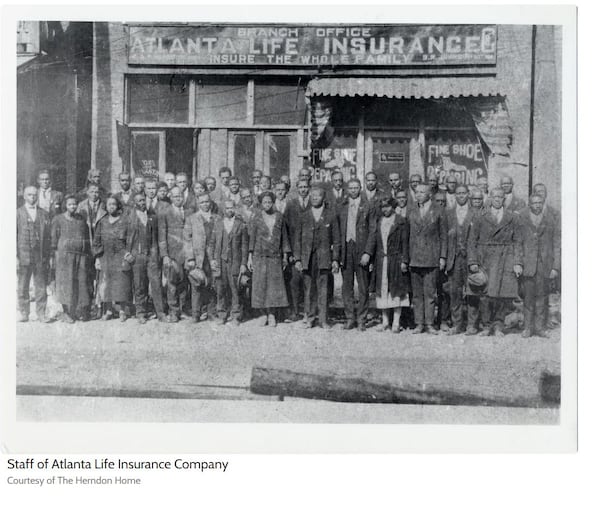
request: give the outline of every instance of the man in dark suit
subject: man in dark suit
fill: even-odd
[[[397,199],[399,191],[402,191],[402,181],[399,173],[395,171],[389,173],[388,177],[388,181],[390,188],[390,194],[393,198]]]
[[[555,220],[548,212],[543,212],[544,202],[543,196],[532,195],[529,200],[529,210],[521,213],[523,256],[523,272],[521,279],[524,308],[524,326],[523,337],[529,337],[535,334],[542,337],[548,336],[545,330],[545,321],[546,299],[549,292],[550,280],[558,278],[560,267],[560,238]]]
[[[504,209],[510,211],[519,213],[518,212],[526,208],[527,206],[526,202],[522,199],[514,195],[513,190],[514,183],[512,178],[508,176],[504,176],[501,180],[500,186],[504,192]]]
[[[300,179],[297,184],[297,196],[286,201],[286,212],[284,215],[284,220],[292,247],[294,245],[300,223],[301,215],[310,208],[310,200],[309,196],[310,188],[309,181],[305,179]],[[302,301],[307,299],[303,294],[303,288],[304,286],[302,273],[298,271],[294,263],[294,257],[292,256],[289,263],[294,266],[291,270],[291,275],[290,279],[291,309],[290,320],[295,321],[299,320],[302,307]]]
[[[419,174],[412,174],[409,178],[408,201],[408,208],[412,208],[417,206],[416,193],[416,189],[418,185],[422,184],[423,180],[422,176]],[[432,196],[431,191],[430,192],[430,196]]]
[[[94,185],[97,186],[99,196],[100,200],[105,201],[109,193],[101,184],[101,174],[100,170],[92,168],[88,172],[86,183],[85,187],[77,193],[77,197],[80,202],[86,199],[88,190],[90,185]]]
[[[365,189],[363,193],[364,198],[368,201],[369,204],[376,212],[379,216],[380,205],[379,207],[379,200],[383,197],[383,193],[378,189],[378,185],[377,176],[374,172],[368,172],[365,177]]]
[[[189,187],[189,182],[187,174],[183,172],[181,172],[176,175],[176,185],[180,190],[182,194],[183,202],[183,207],[187,214],[191,214],[197,210],[196,200],[195,196],[193,192]],[[172,189],[171,192],[172,195]]]
[[[224,217],[216,219],[214,228],[208,242],[208,256],[217,292],[217,313],[222,324],[226,323],[228,316],[232,319],[234,325],[239,325],[241,313],[239,284],[239,275],[247,273],[248,245],[248,233],[245,223],[235,216],[235,205],[232,200],[226,199],[223,203]]]
[[[476,215],[484,214],[486,210],[485,205],[485,195],[483,191],[478,187],[473,187],[469,193],[470,201],[470,205],[472,212]]]
[[[331,182],[332,186],[328,194],[327,193],[326,201],[333,210],[337,210],[347,198],[347,193],[344,187],[344,183],[343,176],[342,172],[338,171],[334,171],[331,176]]]
[[[169,322],[178,322],[182,309],[186,303],[187,293],[187,284],[185,271],[186,255],[183,232],[186,218],[186,214],[183,204],[183,193],[177,185],[171,191],[171,205],[163,210],[158,216],[158,238],[159,252],[166,275],[167,283],[167,297],[169,312]]]
[[[51,219],[56,215],[61,213],[61,209],[63,198],[63,194],[60,192],[52,189],[51,185],[52,185],[51,179],[49,171],[43,171],[38,174],[38,200],[37,205],[48,213]]]
[[[467,253],[467,241],[474,215],[473,211],[469,206],[469,192],[467,186],[461,184],[456,187],[456,208],[447,211],[448,225],[448,254],[446,264],[446,272],[448,277],[449,287],[450,308],[453,325],[449,333],[455,335],[465,331],[464,310],[464,304],[463,295],[468,276]],[[469,307],[467,335],[476,334],[475,323],[477,317]]]
[[[348,182],[348,198],[339,208],[338,213],[340,230],[341,262],[343,282],[342,289],[346,319],[344,329],[352,329],[358,324],[358,328],[363,332],[366,328],[366,321],[368,309],[368,296],[369,266],[375,250],[376,240],[376,228],[377,220],[375,212],[361,196],[361,184],[358,179],[354,178]],[[354,304],[354,281],[355,275],[358,282],[358,299],[356,311]]]
[[[25,188],[23,195],[24,203],[17,211],[17,262],[19,321],[24,322],[29,320],[30,304],[29,284],[33,275],[34,281],[36,309],[38,321],[43,322],[51,322],[45,316],[47,298],[46,289],[48,264],[51,256],[50,237],[50,218],[48,213],[43,209],[37,206],[38,191],[35,187],[31,186]]]
[[[82,201],[78,204],[77,211],[86,221],[90,242],[92,246],[97,225],[103,217],[107,215],[105,204],[100,197],[100,189],[98,185],[94,184],[90,184],[87,189],[87,198]],[[88,276],[89,292],[90,296],[95,296],[95,302],[93,303],[96,307],[96,312],[95,317],[99,319],[102,315],[101,306],[101,297],[98,291],[99,280],[98,282],[99,260],[89,256],[88,263]]]
[[[156,315],[160,321],[166,322],[162,294],[158,247],[158,219],[155,213],[148,210],[146,204],[147,197],[143,194],[139,193],[132,198],[135,208],[131,216],[133,228],[133,242],[131,254],[136,258],[132,266],[135,298],[136,315],[140,324],[146,323],[147,319],[146,315],[148,311],[149,289]]]
[[[410,235],[409,240],[411,282],[416,326],[413,333],[417,334],[428,331],[432,334],[438,334],[438,331],[433,328],[436,298],[436,283],[439,270],[444,270],[447,256],[448,240],[448,232],[447,217],[444,210],[431,203],[429,186],[425,184],[418,184],[415,191],[416,206],[409,211],[409,221]]]
[[[543,214],[546,214],[550,220],[557,224],[558,232],[560,235],[560,226],[561,220],[559,211],[547,204],[547,189],[544,183],[536,183],[533,187],[533,195],[536,195],[542,197],[544,201],[543,208]]]
[[[455,195],[458,182],[456,175],[451,173],[445,178],[445,184],[446,192],[445,190],[446,200],[446,209],[453,209],[456,204],[456,197]]]
[[[124,207],[128,207],[135,206],[133,198],[135,194],[135,191],[131,189],[131,176],[127,173],[121,173],[119,176],[119,183],[121,190],[114,194]]]
[[[451,319],[450,296],[448,292],[446,291],[448,279],[447,274],[443,271],[439,271],[438,273],[436,285],[437,301],[437,314],[435,322],[441,331],[446,332],[449,330],[449,323]],[[432,195],[434,198],[433,203],[446,214],[450,211],[446,208],[447,204],[447,196],[445,192],[440,191],[434,195]]]
[[[327,318],[329,291],[329,275],[331,271],[339,272],[339,264],[340,236],[337,217],[331,208],[327,208],[324,203],[325,191],[321,188],[313,188],[310,193],[311,207],[301,214],[294,246],[295,269],[303,274],[305,299],[306,328],[312,328],[315,324],[318,314],[320,326],[325,329],[330,329]]]

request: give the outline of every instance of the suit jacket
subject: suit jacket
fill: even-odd
[[[299,228],[301,219],[303,213],[311,208],[310,201],[309,199],[306,207],[302,207],[299,197],[289,199],[288,197],[286,208],[284,215],[284,221],[286,225],[289,237],[289,240],[292,247],[295,245],[297,232]]]
[[[88,227],[88,231],[90,238],[90,244],[92,244],[96,227],[102,218],[107,215],[106,208],[104,202],[100,201],[97,209],[95,217],[90,217],[91,211],[89,199],[85,199],[79,203],[76,212],[80,214],[85,220]]]
[[[235,218],[231,232],[227,233],[224,227],[224,222],[222,218],[218,218],[215,222],[214,228],[208,243],[208,256],[211,261],[216,261],[217,269],[214,273],[214,276],[219,276],[221,272],[221,265],[223,261],[231,265],[231,273],[235,275],[239,274],[241,265],[246,265],[248,257],[248,245],[249,241],[247,228],[244,222],[238,218]]]
[[[188,188],[187,190],[188,194],[183,204],[183,207],[186,212],[186,214],[190,214],[194,213],[198,210],[196,198],[192,190],[193,189]]]
[[[513,192],[513,197],[510,204],[507,206],[505,206],[505,210],[507,210],[518,213],[518,212],[527,207],[527,206],[526,202],[522,199],[514,195],[514,193]]]
[[[456,257],[460,255],[466,259],[468,251],[468,237],[471,230],[472,223],[476,215],[475,211],[470,206],[461,226],[458,222],[457,213],[455,208],[446,212],[448,223],[448,252],[446,264],[446,270],[451,271],[454,267]]]
[[[380,189],[376,189],[373,197],[369,200],[367,197],[366,190],[361,191],[361,195],[364,199],[373,209],[378,219],[381,215],[380,202],[385,195]]]
[[[210,233],[207,232],[204,220],[200,213],[198,212],[186,217],[183,235],[185,244],[185,260],[195,260],[197,268],[206,270],[209,267],[208,262],[207,252]]]
[[[333,188],[327,190],[325,202],[334,210],[342,206],[345,201],[347,200],[348,196],[347,192],[343,187],[341,197],[335,197]]]
[[[133,235],[132,252],[134,255],[139,253],[146,256],[158,258],[158,218],[156,214],[151,213],[147,213],[147,222],[145,226],[134,211],[131,217],[131,219],[133,230]]]
[[[377,218],[373,209],[361,196],[356,219],[356,248],[358,253],[367,253],[372,257],[375,251]],[[346,243],[348,212],[349,204],[347,199],[338,210],[341,250],[341,262],[345,264],[346,256]]]
[[[317,251],[320,270],[327,270],[331,269],[332,261],[339,261],[340,253],[340,235],[337,217],[333,210],[323,205],[323,211],[318,223],[315,219],[312,212],[312,208],[308,209],[301,214],[294,245],[294,257],[302,262],[302,266],[304,270],[309,270],[309,265],[312,253]]]
[[[162,211],[158,216],[158,236],[159,254],[161,258],[167,256],[180,264],[184,264],[186,257],[184,235],[184,225],[188,216],[186,213],[183,219],[172,205]]]
[[[414,267],[425,267],[427,268],[438,267],[440,258],[447,258],[448,248],[448,231],[447,216],[444,210],[431,203],[428,211],[422,219],[419,207],[414,207],[408,212],[410,265]]]
[[[536,227],[531,220],[530,212],[524,212],[520,214],[522,231],[523,255],[523,276],[527,277],[531,277],[541,273],[547,279],[552,269],[559,271],[561,255],[560,238],[555,221],[555,218],[548,214],[543,214],[540,225]]]
[[[125,206],[130,207],[134,207],[134,197],[136,193],[132,190],[130,188],[130,192],[128,197],[126,201],[123,198],[123,192],[122,190],[114,194],[114,195],[121,203],[125,208]]]
[[[16,254],[20,265],[26,266],[37,263],[46,261],[51,254],[51,226],[49,214],[43,209],[36,206],[36,221],[32,221],[24,206],[17,208],[17,250]]]
[[[50,190],[50,201],[49,208],[48,212],[51,218],[56,215],[62,213],[61,206],[62,208],[63,195],[60,191]],[[38,208],[40,205],[40,198],[42,195],[42,190],[38,188]]]

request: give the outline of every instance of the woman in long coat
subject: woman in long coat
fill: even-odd
[[[249,227],[249,260],[248,267],[253,272],[252,279],[252,307],[262,309],[266,319],[265,325],[276,326],[275,308],[283,308],[289,306],[284,282],[283,269],[287,263],[288,256],[290,252],[290,245],[283,217],[280,212],[274,209],[275,197],[272,192],[266,191],[259,196],[259,202],[261,210],[252,216]]]
[[[133,229],[127,215],[122,213],[122,206],[116,197],[108,197],[106,204],[107,214],[99,223],[94,236],[93,249],[95,255],[99,256],[101,271],[100,280],[104,286],[103,305],[105,312],[102,318],[106,320],[111,318],[110,308],[112,304],[118,310],[120,320],[124,322],[127,318],[127,310],[132,304],[132,265],[134,260],[130,252],[133,245]]]
[[[77,205],[77,200],[74,195],[70,195],[65,198],[66,212],[55,216],[52,222],[51,233],[51,245],[55,255],[56,286],[57,298],[63,307],[62,321],[69,323],[73,323],[76,317],[82,317],[83,321],[88,319],[90,300],[88,284],[88,266],[90,255],[90,242],[86,220],[80,214],[76,213]]]
[[[396,201],[389,196],[380,200],[381,214],[377,226],[375,265],[376,285],[376,307],[382,310],[382,323],[378,330],[383,332],[390,327],[389,311],[393,311],[392,333],[401,331],[400,322],[401,306],[407,302],[409,289],[408,282],[408,260],[409,256],[408,243],[408,226],[406,220],[401,216],[395,213]]]

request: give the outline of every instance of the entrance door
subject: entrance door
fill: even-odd
[[[234,175],[239,178],[243,187],[249,187],[251,184],[251,175],[255,168],[258,168],[256,157],[257,136],[255,133],[241,132],[229,132],[229,138],[228,161]]]
[[[366,172],[372,171],[376,173],[379,181],[385,190],[388,186],[388,177],[390,173],[399,172],[403,187],[406,187],[409,180],[410,158],[410,145],[411,135],[406,133],[388,132],[372,132],[366,134],[366,155],[365,153]]]

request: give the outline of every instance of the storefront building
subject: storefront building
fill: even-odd
[[[548,26],[478,25],[346,25],[135,24],[95,23],[91,166],[104,170],[105,185],[116,187],[120,171],[161,177],[166,171],[187,173],[194,180],[217,174],[219,168],[228,165],[246,186],[255,167],[275,178],[287,173],[293,181],[304,165],[315,166],[314,180],[327,182],[334,169],[363,180],[367,171],[375,171],[383,184],[391,171],[398,171],[406,183],[411,173],[447,175],[454,172],[460,181],[472,186],[480,176],[487,176],[493,187],[505,174],[514,178],[516,194],[526,197],[533,182],[546,182],[551,203],[560,204],[560,28]]]

